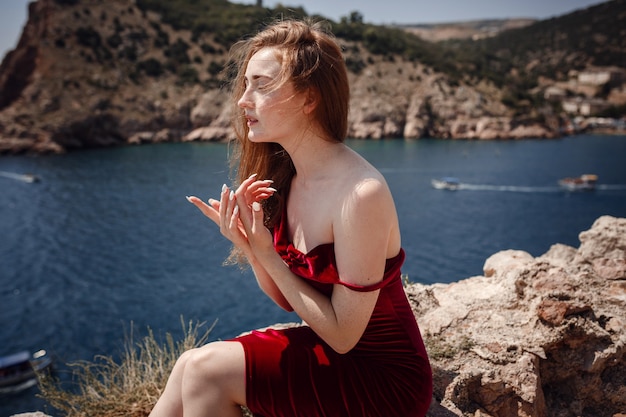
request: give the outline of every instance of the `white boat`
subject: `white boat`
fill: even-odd
[[[458,179],[454,177],[443,177],[439,179],[432,179],[431,182],[432,186],[436,189],[458,190],[460,186],[460,183]]]
[[[598,179],[598,176],[594,174],[585,174],[578,177],[570,177],[564,178],[558,181],[559,185],[569,191],[589,191],[594,190]]]
[[[51,366],[52,361],[45,350],[39,350],[31,355],[28,351],[23,351],[0,357],[0,393],[9,393],[18,392],[37,384],[37,372],[43,371]]]

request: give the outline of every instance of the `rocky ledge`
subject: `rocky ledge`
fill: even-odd
[[[435,387],[430,416],[538,416],[566,417],[583,416],[626,416],[626,219],[603,216],[596,220],[590,230],[580,233],[580,245],[578,249],[560,244],[553,245],[548,252],[536,258],[523,251],[508,250],[500,252],[487,259],[484,265],[484,274],[447,285],[441,284],[428,285],[412,284],[406,290],[414,308],[432,360]]]
[[[603,216],[596,220],[590,230],[580,233],[579,249],[555,243],[546,254],[536,258],[523,251],[506,250],[493,255],[484,263],[484,276],[477,276],[449,284],[409,284],[406,290],[421,328],[433,366],[434,396],[428,417],[472,416],[477,417],[574,417],[578,416],[611,417],[626,417],[626,218]],[[43,417],[43,414],[24,414],[19,417]]]

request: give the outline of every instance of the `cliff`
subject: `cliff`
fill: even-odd
[[[219,33],[197,33],[191,30],[176,28],[162,21],[161,15],[138,7],[134,0],[37,0],[29,5],[29,17],[17,47],[6,55],[0,66],[0,153],[43,152],[63,152],[72,149],[167,141],[226,140],[231,137],[225,75],[222,71],[227,59],[227,50],[219,42]],[[372,53],[360,42],[340,39],[349,65],[352,93],[349,137],[361,138],[403,137],[408,138],[433,137],[467,139],[521,138],[531,137],[544,138],[558,136],[559,118],[551,115],[542,116],[542,122],[530,121],[502,103],[504,91],[489,82],[460,81],[416,59],[407,59],[392,53]]]

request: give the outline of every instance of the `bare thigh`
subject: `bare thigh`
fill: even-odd
[[[245,353],[241,343],[234,341],[220,341],[210,343],[199,348],[192,350],[186,360],[183,381],[187,380],[190,384],[183,383],[183,392],[204,391],[203,396],[207,395],[207,390],[220,395],[222,399],[228,399],[232,402],[241,405],[246,405]]]

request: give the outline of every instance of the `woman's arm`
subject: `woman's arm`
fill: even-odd
[[[380,291],[356,292],[339,284],[335,285],[332,296],[328,297],[294,275],[274,250],[270,233],[263,225],[263,214],[259,204],[255,203],[252,210],[247,210],[247,206],[241,207],[240,217],[255,257],[263,267],[281,293],[297,314],[323,339],[337,352],[344,353],[353,348],[361,337],[369,321]],[[389,190],[383,181],[372,179],[364,182],[349,196],[341,200],[341,206],[334,210],[332,219],[336,262],[341,281],[361,285],[371,285],[383,279],[385,263],[389,249],[392,227],[396,220],[395,209]]]
[[[280,307],[289,312],[295,311],[294,310],[265,269],[257,260],[248,258],[248,260],[252,268],[258,284],[262,291]]]
[[[232,243],[239,248],[247,259],[253,271],[258,284],[265,294],[269,296],[276,304],[287,311],[294,311],[263,267],[256,259],[253,254],[241,225],[238,225],[239,233],[223,233],[225,232],[222,220],[227,218],[231,219],[234,207],[234,192],[232,192],[225,186],[223,186],[219,201],[210,198],[207,204],[195,196],[187,197],[188,201],[195,205],[203,214],[217,224],[224,235],[231,240]],[[255,177],[254,175],[245,181],[239,189],[245,188],[247,192],[247,197],[252,201],[260,201],[272,195],[275,190],[268,186],[272,183],[269,181],[254,181]],[[229,206],[228,202],[231,202],[229,211]]]

